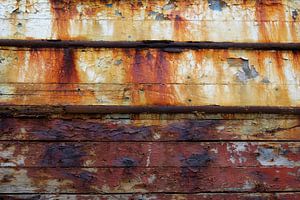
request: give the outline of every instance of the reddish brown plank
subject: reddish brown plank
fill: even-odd
[[[93,143],[89,142],[67,143],[35,143],[27,142],[21,143],[17,142],[0,142],[0,166],[3,167],[101,167],[191,167],[211,166],[218,167],[276,167],[300,167],[300,143],[272,143],[242,142],[231,142],[225,143],[221,142],[215,143],[171,143],[143,142],[139,143],[127,142],[105,142]]]
[[[0,140],[18,141],[21,140],[41,140],[48,141],[52,140],[67,141],[189,141],[234,140],[290,140],[299,141],[300,135],[300,122],[298,118],[292,119],[273,119],[269,117],[265,119],[241,120],[173,120],[144,120],[124,119],[112,120],[90,119],[28,119],[4,118],[0,120]]]
[[[233,191],[238,192],[289,191],[299,191],[300,187],[299,171],[299,167],[291,168],[278,168],[274,167],[270,168],[220,168],[210,166],[206,167],[161,168],[140,168],[136,167],[118,168],[28,168],[24,169],[4,168],[0,168],[0,193],[117,193],[148,192],[171,192],[175,193],[206,192],[221,192],[225,191],[229,192]]]
[[[300,193],[297,192],[293,193],[254,193],[250,194],[240,193],[210,193],[188,194],[127,194],[105,195],[65,195],[61,194],[45,195],[38,194],[28,195],[0,195],[0,200],[26,200],[31,199],[43,200],[47,199],[54,200],[88,200],[92,199],[103,200],[147,200],[197,200],[241,200],[272,200],[276,199],[281,200],[298,200],[300,197]]]

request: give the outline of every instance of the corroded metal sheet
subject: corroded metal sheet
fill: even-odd
[[[300,142],[295,142],[270,143],[262,142],[229,142],[225,143],[221,142],[212,143],[208,142],[204,143],[192,143],[186,142],[182,143],[170,142],[161,143],[157,142],[83,142],[70,142],[66,143],[58,142],[49,142],[45,144],[44,142],[0,142],[0,167],[43,167],[47,168],[60,167],[105,167],[109,168],[120,167],[130,168],[131,167],[188,167],[192,168],[213,166],[216,167],[258,167],[300,167],[300,156],[298,153],[300,150]]]
[[[0,21],[2,25],[0,29],[0,38],[29,39],[58,39],[124,41],[149,40],[199,41],[207,41],[222,42],[226,41],[239,42],[299,42],[299,14],[300,2],[296,0],[249,0],[245,1],[239,0],[225,0],[167,1],[163,0],[153,1],[100,1],[86,0],[66,1],[44,0],[40,1],[32,0],[0,0]]]
[[[227,200],[225,199],[236,200],[246,199],[251,200],[251,199],[268,200],[280,199],[289,200],[298,200],[300,197],[300,192],[287,192],[285,193],[250,193],[252,194],[246,193],[210,193],[188,194],[114,194],[116,195],[108,194],[88,195],[78,194],[74,195],[70,194],[57,194],[49,195],[37,194],[29,195],[31,194],[23,195],[25,194],[19,195],[0,195],[3,200],[20,199],[39,199],[44,200],[49,199],[54,200],[67,200],[71,199],[82,200],[88,200],[92,199],[107,200],[127,199],[138,200],[157,200],[155,199],[164,200],[197,200],[201,199],[206,200]]]
[[[70,141],[74,142],[79,141],[105,141],[109,142],[136,141],[136,142],[147,141],[156,142],[177,141],[186,142],[191,141],[195,142],[204,141],[238,141],[257,140],[261,141],[265,140],[274,141],[299,141],[300,135],[300,121],[298,118],[290,119],[284,119],[271,115],[268,117],[253,116],[248,119],[244,119],[240,117],[234,119],[231,114],[225,119],[211,119],[191,119],[195,116],[185,116],[186,119],[177,119],[183,116],[167,115],[167,118],[176,118],[174,119],[167,119],[162,116],[146,116],[153,119],[145,119],[141,116],[134,116],[139,119],[129,119],[127,115],[118,115],[111,119],[102,120],[100,119],[89,120],[85,119],[21,119],[11,118],[1,119],[0,124],[0,141],[47,141],[51,142],[58,141]]]
[[[246,168],[240,168],[216,167],[210,165],[206,167],[185,167],[177,168],[171,167],[149,168],[132,167],[120,168],[0,168],[0,181],[1,179],[0,190],[1,193],[79,193],[83,194],[96,193],[173,193],[193,193],[209,191],[212,192],[247,192],[264,191],[269,192],[280,191],[284,192],[293,191],[299,191],[299,167],[290,168],[282,167]]]
[[[250,106],[299,106],[300,102],[299,57],[299,51],[219,50],[185,50],[181,52],[171,53],[161,49],[54,49],[29,49],[1,48],[0,53],[0,89],[1,93],[0,100],[1,104],[28,105],[69,105],[191,105]]]

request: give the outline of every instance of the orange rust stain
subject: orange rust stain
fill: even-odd
[[[39,74],[37,81],[47,83],[76,83],[80,82],[78,73],[76,69],[75,62],[76,59],[74,54],[74,50],[70,49],[59,49],[41,50],[31,49],[29,57],[29,68],[28,73],[25,74],[25,78],[28,79],[32,78],[31,76]]]
[[[174,40],[183,40],[182,37],[183,39],[185,35],[189,35],[190,34],[187,28],[187,21],[181,16],[179,11],[173,11],[170,16],[174,21],[173,29],[174,31]]]
[[[43,98],[48,98],[47,101],[50,102],[55,102],[62,97],[55,96],[58,94],[66,95],[66,93],[71,93],[71,99],[67,100],[80,103],[82,99],[82,97],[77,87],[74,83],[80,83],[79,75],[76,69],[76,63],[75,65],[76,57],[73,49],[61,49],[39,50],[34,49],[30,51],[29,60],[29,66],[30,70],[26,72],[25,77],[29,80],[33,75],[38,76],[38,78],[32,77],[36,79],[40,84],[47,83],[56,83],[54,90],[59,91],[59,93],[55,92],[55,93],[51,92]],[[74,84],[65,84],[67,83],[72,83]]]
[[[172,66],[168,60],[172,60],[171,55],[161,50],[154,51],[148,50],[141,50],[137,49],[133,51],[125,51],[126,54],[133,57],[133,60],[130,66],[127,81],[134,84],[134,91],[132,95],[133,104],[142,104],[165,105],[174,104],[175,100],[173,86],[167,85],[167,83],[170,83],[172,78]],[[140,85],[141,83],[145,83],[144,85]]]
[[[51,11],[53,14],[55,18],[52,27],[53,34],[54,33],[58,34],[56,35],[57,39],[69,39],[70,37],[69,33],[70,27],[70,21],[77,13],[78,15],[76,8],[72,2],[71,0],[66,0],[60,1],[54,0],[50,0],[51,7]]]
[[[288,89],[286,85],[287,82],[286,79],[283,69],[284,64],[282,56],[282,53],[277,51],[276,53],[275,51],[275,61],[276,73],[281,83],[281,88],[275,88],[278,97],[283,97],[283,98],[279,100],[283,100],[279,103],[282,103],[286,105],[290,105],[291,103],[288,97],[289,97]]]
[[[280,18],[285,17],[285,13],[284,6],[282,0],[258,0],[255,4],[255,10],[256,20],[258,21],[259,25],[259,41],[264,42],[276,42],[283,41],[287,40],[287,31],[284,20],[278,20],[278,26],[274,26],[274,22],[272,22],[273,19],[277,19]]]

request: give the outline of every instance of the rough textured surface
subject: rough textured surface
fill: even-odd
[[[246,106],[300,106],[299,51],[294,51],[222,50],[185,50],[179,53],[172,53],[157,49],[47,49],[1,48],[0,53],[0,104],[27,105],[69,105],[195,105]]]
[[[45,0],[40,1],[32,0],[1,0],[0,11],[0,21],[1,25],[0,38],[31,39],[67,39],[120,41],[153,40],[198,41],[207,41],[258,42],[297,42],[299,37],[299,14],[300,2],[296,0],[253,0],[249,1],[235,0],[224,0],[168,1],[164,0],[150,1],[141,0],[137,1],[98,1],[88,0],[82,1],[78,0],[74,1],[64,0],[65,1]]]
[[[130,200],[194,200],[198,199],[223,200],[300,200],[300,117],[300,57],[300,0],[199,0],[191,1],[177,0],[137,1],[81,0],[0,0],[0,184],[0,200],[32,199],[73,200],[77,199]]]
[[[0,140],[13,141],[74,141],[118,141],[116,142],[128,141],[202,141],[255,140],[284,141],[288,140],[293,141],[300,141],[300,122],[298,118],[290,119],[281,119],[273,115],[265,116],[254,115],[248,119],[241,119],[248,116],[231,117],[231,115],[215,116],[207,116],[207,118],[218,118],[220,119],[200,119],[205,116],[199,116],[199,119],[193,115],[173,115],[164,116],[160,115],[137,115],[133,116],[127,115],[104,116],[104,118],[111,117],[115,119],[19,119],[11,118],[1,119],[0,124]],[[227,118],[226,120],[221,118]]]
[[[300,193],[276,193],[272,194],[268,193],[256,193],[248,194],[238,193],[234,194],[222,193],[201,193],[197,194],[139,194],[131,195],[127,194],[115,195],[44,195],[40,194],[34,195],[0,195],[3,200],[17,200],[15,199],[24,200],[68,200],[72,199],[77,200],[75,199],[82,200],[91,200],[89,199],[98,200],[197,200],[201,199],[206,200],[256,200],[298,200],[300,196]]]

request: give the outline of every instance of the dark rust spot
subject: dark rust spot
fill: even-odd
[[[179,139],[182,140],[187,141],[191,140],[192,141],[197,140],[201,140],[206,138],[211,137],[211,133],[216,132],[215,129],[218,126],[222,124],[221,121],[217,120],[185,120],[185,121],[174,123],[169,124],[165,129],[170,134],[174,133],[179,134]]]
[[[296,20],[299,14],[297,10],[293,10],[292,13],[292,17],[294,21]]]
[[[70,38],[69,33],[70,25],[70,21],[75,14],[77,13],[76,10],[76,6],[74,9],[74,7],[71,0],[64,0],[60,1],[54,0],[50,0],[51,7],[51,11],[54,15],[55,17],[52,28],[53,33],[54,33],[58,34],[56,35],[57,39],[68,39]]]
[[[205,153],[197,154],[192,154],[191,156],[187,158],[182,160],[182,163],[183,167],[187,167],[191,169],[192,170],[198,170],[199,167],[207,166],[210,161],[211,163],[212,159],[210,155],[209,155],[208,151],[203,152]]]
[[[63,61],[61,69],[61,73],[59,76],[59,82],[62,83],[75,83],[79,82],[79,76],[76,69],[75,61],[74,50],[72,49],[64,49],[63,56]]]
[[[57,166],[64,167],[81,166],[82,162],[81,158],[86,155],[86,153],[80,149],[80,144],[76,145],[77,144],[52,144],[46,149],[43,157],[41,161],[41,165],[44,166]]]
[[[119,161],[120,165],[127,168],[135,167],[137,164],[135,160],[131,158],[127,157],[123,157],[125,158],[121,158]]]

